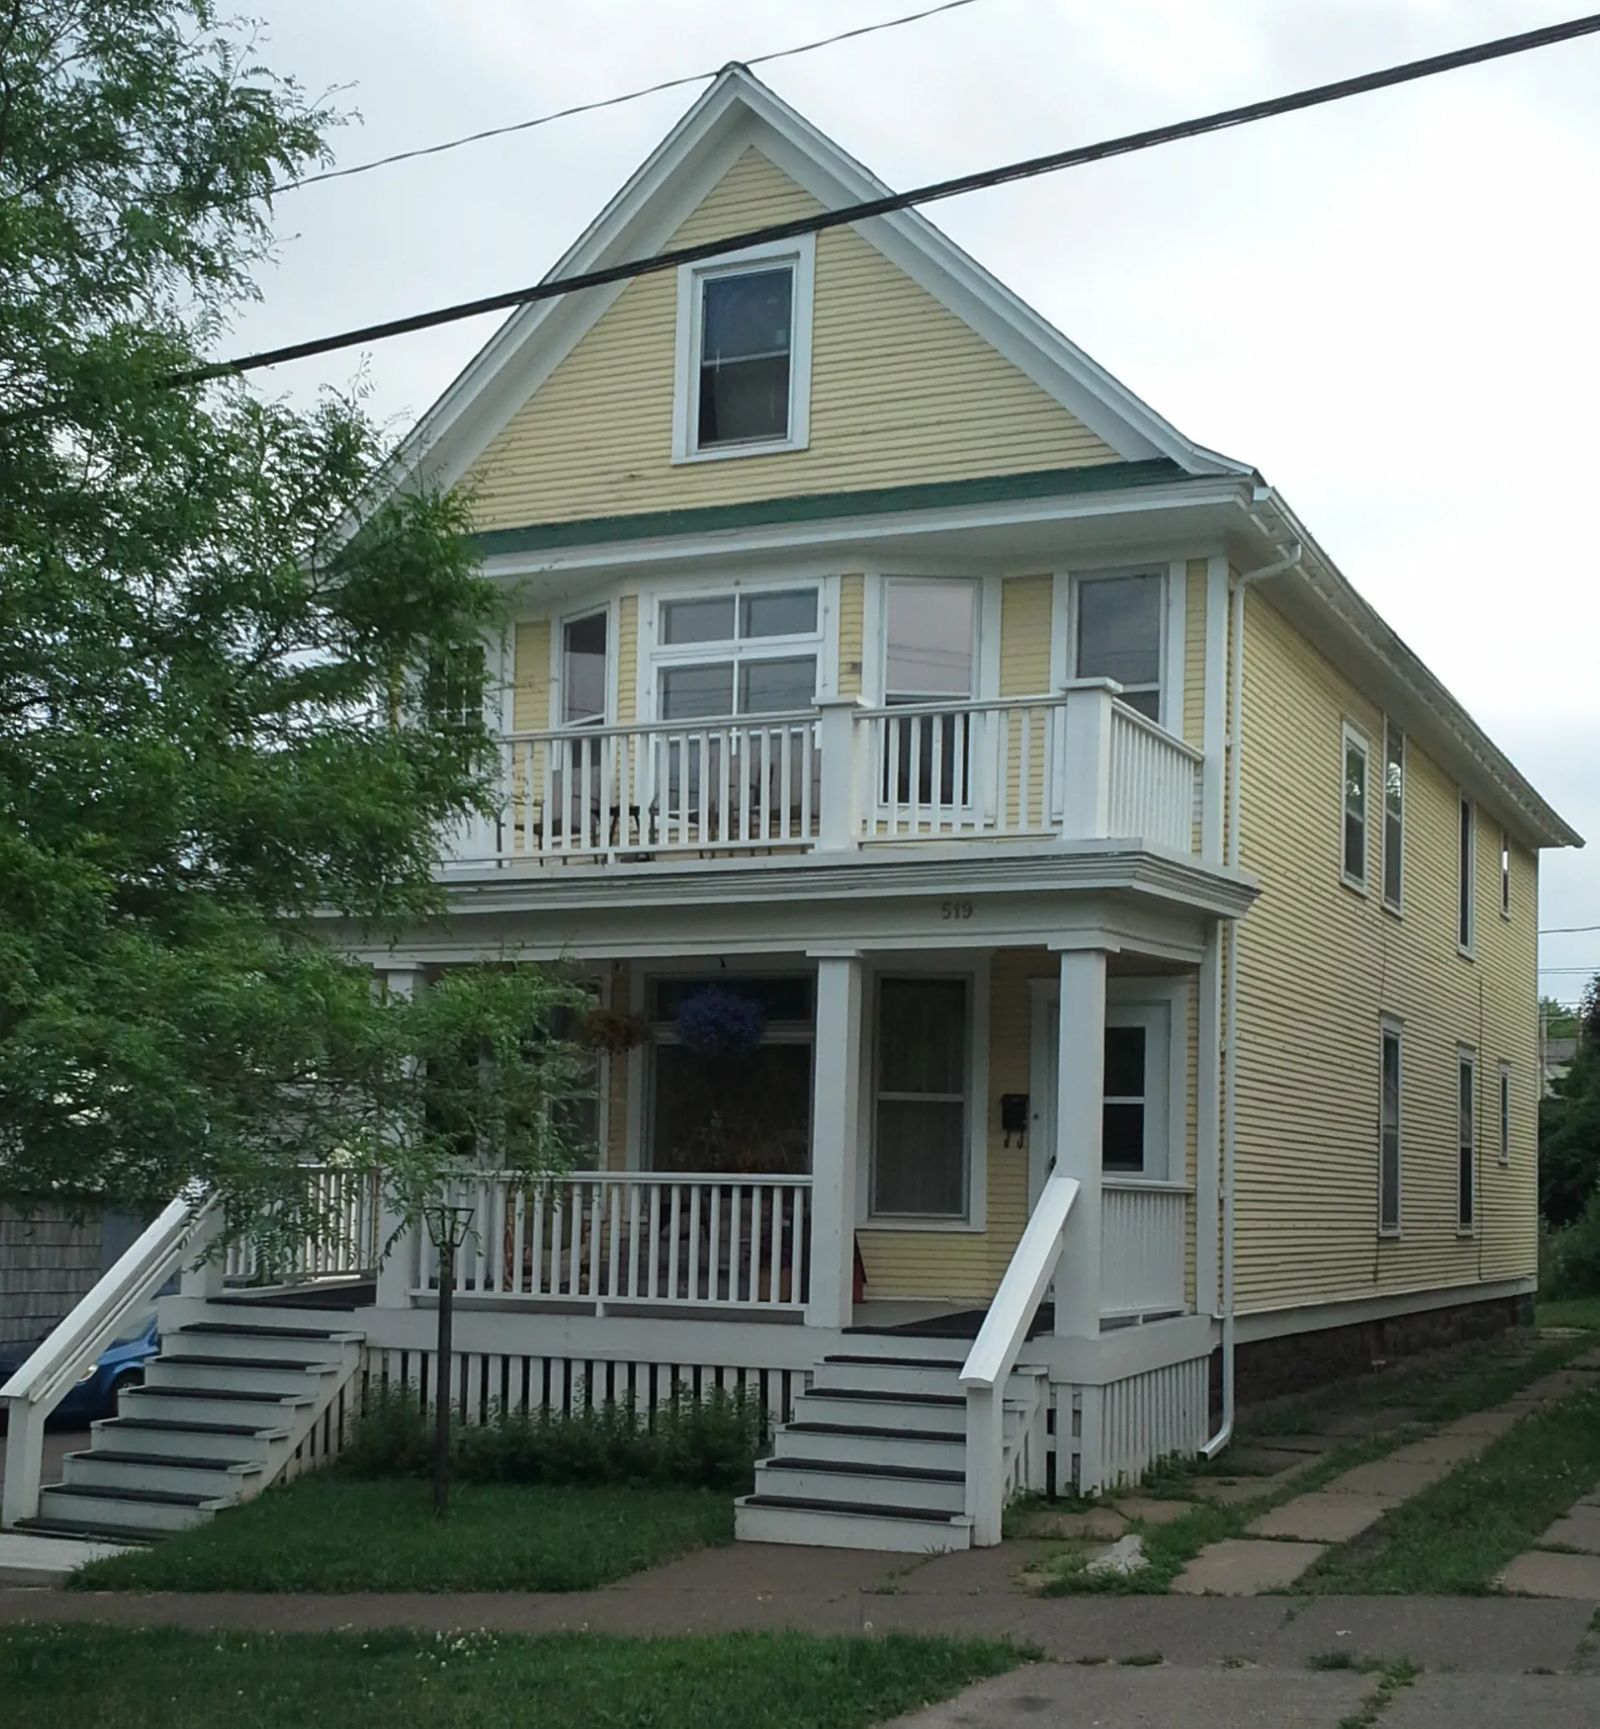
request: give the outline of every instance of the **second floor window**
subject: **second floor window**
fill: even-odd
[[[1079,578],[1075,585],[1074,676],[1078,678],[1110,678],[1123,686],[1122,700],[1151,719],[1161,720],[1164,578],[1157,572]]]
[[[892,578],[887,585],[884,646],[884,700],[887,707],[926,705],[968,701],[976,695],[978,615],[978,585],[968,580]],[[893,725],[884,759],[881,795],[886,803],[965,804],[970,792],[966,725],[952,715],[908,716]]]
[[[1458,897],[1458,946],[1464,953],[1471,954],[1475,939],[1475,808],[1471,799],[1463,795],[1459,802]]]
[[[608,613],[602,610],[568,620],[562,626],[560,680],[561,725],[568,727],[603,725],[607,710],[608,663]]]
[[[655,668],[658,718],[665,721],[795,712],[812,708],[816,699],[819,640],[818,596],[815,587],[731,592],[661,601]]]
[[[1385,728],[1383,843],[1383,899],[1385,904],[1398,912],[1402,906],[1403,872],[1405,769],[1405,742],[1403,732],[1389,721]]]
[[[1365,890],[1367,881],[1368,785],[1369,763],[1367,741],[1347,725],[1343,732],[1343,780],[1341,869],[1345,882]]]

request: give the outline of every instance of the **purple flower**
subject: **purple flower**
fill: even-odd
[[[760,1047],[765,1031],[765,1015],[760,1004],[749,996],[718,986],[708,986],[683,1000],[676,1011],[675,1025],[684,1046],[703,1055],[732,1056],[747,1054]]]

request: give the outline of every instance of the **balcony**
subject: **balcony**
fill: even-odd
[[[687,857],[760,856],[992,842],[1129,840],[1149,849],[1194,853],[1202,754],[1119,699],[1116,684],[1096,679],[1075,684],[1056,695],[879,708],[843,700],[794,714],[503,734],[496,813],[461,824],[445,841],[445,870],[565,865],[625,865]]]

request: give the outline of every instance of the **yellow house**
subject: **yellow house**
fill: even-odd
[[[557,266],[555,278],[688,249],[691,259],[519,310],[422,421],[405,453],[417,477],[470,491],[486,567],[511,596],[516,625],[494,643],[503,788],[496,816],[448,837],[449,923],[367,957],[401,991],[473,958],[565,959],[594,982],[595,1099],[578,1127],[591,1163],[533,1194],[481,1177],[456,1318],[463,1409],[662,1395],[675,1384],[759,1387],[779,1427],[738,1526],[751,1539],[922,1549],[996,1541],[1007,1494],[1048,1484],[1091,1492],[1228,1440],[1236,1393],[1515,1320],[1535,1289],[1536,923],[1539,849],[1582,843],[1355,591],[1254,469],[1189,442],[914,212],[810,230],[805,220],[887,190],[753,77],[725,70]],[[408,1241],[340,1322],[386,1377],[427,1375],[436,1275],[431,1249]]]

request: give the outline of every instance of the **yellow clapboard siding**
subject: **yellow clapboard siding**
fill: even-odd
[[[1203,748],[1204,738],[1207,560],[1193,559],[1187,562],[1185,582],[1184,669],[1182,736],[1192,747]]]
[[[635,593],[622,596],[618,606],[617,678],[617,724],[630,725],[637,719],[638,625],[638,598]]]
[[[842,697],[859,697],[863,687],[865,578],[861,573],[845,574],[840,581],[838,636],[838,694]]]
[[[1115,461],[1112,450],[854,231],[840,228],[817,237],[809,448],[805,450],[680,465],[671,462],[677,288],[671,271],[635,279],[492,443],[469,476],[477,524],[484,530],[542,522]],[[818,210],[816,202],[754,148],[746,151],[667,244],[679,247]]]
[[[548,619],[519,621],[514,632],[513,699],[513,728],[518,731],[542,730],[550,725],[550,683],[551,625]]]
[[[1499,915],[1499,829],[1483,816],[1477,832],[1479,954],[1474,962],[1457,953],[1457,788],[1414,741],[1407,744],[1404,917],[1396,918],[1380,905],[1382,717],[1254,590],[1247,601],[1242,861],[1263,880],[1263,894],[1244,922],[1239,980],[1238,1299],[1242,1311],[1470,1283],[1535,1271],[1536,1045],[1535,860],[1519,849],[1514,855],[1512,918]],[[1402,1237],[1386,1241],[1377,1234],[1377,1130],[1380,1017],[1385,1012],[1403,1019]],[[1369,895],[1340,883],[1342,724],[1346,719],[1367,735],[1374,795],[1368,849]],[[1478,1235],[1461,1237],[1456,1220],[1456,1064],[1458,1043],[1478,1049]],[[1508,1169],[1498,1165],[1498,1062],[1513,1064],[1512,1158]]]
[[[1053,578],[1047,574],[1007,577],[1001,587],[1000,697],[1048,694],[1051,688],[1051,638],[1053,603]]]

